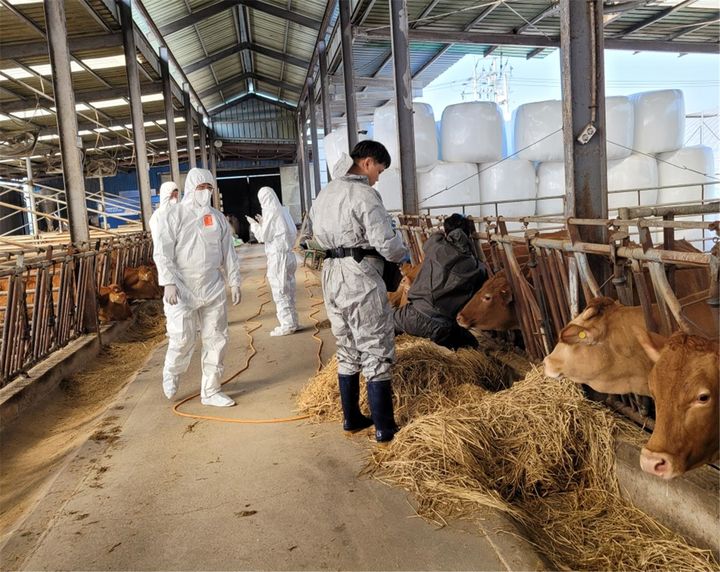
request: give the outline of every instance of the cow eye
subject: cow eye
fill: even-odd
[[[710,401],[710,397],[709,393],[702,393],[697,396],[697,401],[700,403],[706,403]]]
[[[492,296],[488,294],[487,294],[485,295],[484,296],[484,300],[488,302],[492,300]]]

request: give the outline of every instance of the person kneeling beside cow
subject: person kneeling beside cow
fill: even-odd
[[[418,273],[407,293],[408,303],[394,312],[395,334],[403,333],[428,338],[439,345],[452,349],[464,347],[479,347],[476,338],[466,329],[457,324],[456,316],[487,279],[487,270],[474,254],[469,238],[473,231],[473,222],[459,214],[453,214],[443,222],[445,234],[435,233],[424,244],[425,257]]]

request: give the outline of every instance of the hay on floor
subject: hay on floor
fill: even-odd
[[[505,386],[506,373],[505,368],[485,352],[471,349],[449,350],[424,339],[404,335],[396,338],[396,361],[392,375],[396,420],[402,425],[417,417],[451,405],[481,398],[486,389],[496,390]],[[337,379],[337,361],[334,356],[320,372],[313,377],[300,393],[297,401],[299,411],[312,416],[316,421],[340,421],[342,417]],[[361,382],[361,410],[368,412],[365,385]]]
[[[503,510],[521,523],[537,546],[556,567],[566,569],[647,569],[702,570],[719,568],[710,552],[691,547],[681,538],[657,523],[621,497],[614,467],[614,442],[615,424],[611,413],[584,398],[575,385],[546,378],[537,368],[509,389],[458,405],[443,408],[416,419],[403,427],[388,448],[374,450],[368,472],[383,482],[401,486],[415,495],[420,515],[439,523],[448,517],[472,517],[480,506]]]

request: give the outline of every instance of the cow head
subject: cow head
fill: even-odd
[[[125,293],[122,289],[118,284],[110,284],[109,287],[109,302],[116,304],[127,304],[127,297]]]
[[[504,272],[499,272],[486,281],[481,288],[465,306],[457,316],[458,325],[467,329],[507,331],[519,327],[515,311],[512,292]]]
[[[147,282],[152,282],[154,279],[152,271],[148,266],[142,265],[137,268],[137,275],[139,280]]]
[[[642,315],[633,308],[625,308],[618,302],[606,297],[599,297],[591,300],[583,312],[562,329],[559,340],[554,349],[544,360],[545,375],[555,378],[566,377],[578,384],[587,384],[598,392],[618,394],[633,393],[648,396],[647,375],[653,364],[644,354],[630,328],[643,325]]]
[[[671,479],[688,471],[718,458],[720,446],[720,430],[718,401],[720,368],[720,350],[718,342],[680,332],[673,334],[664,346],[651,338],[642,330],[635,330],[638,341],[654,364],[649,376],[649,388],[655,402],[656,418],[653,434],[641,452],[640,462],[642,470],[665,479]]]

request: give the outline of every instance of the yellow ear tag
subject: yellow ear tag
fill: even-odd
[[[585,331],[580,331],[578,334],[578,338],[583,339],[584,339],[588,336],[587,335]]]

